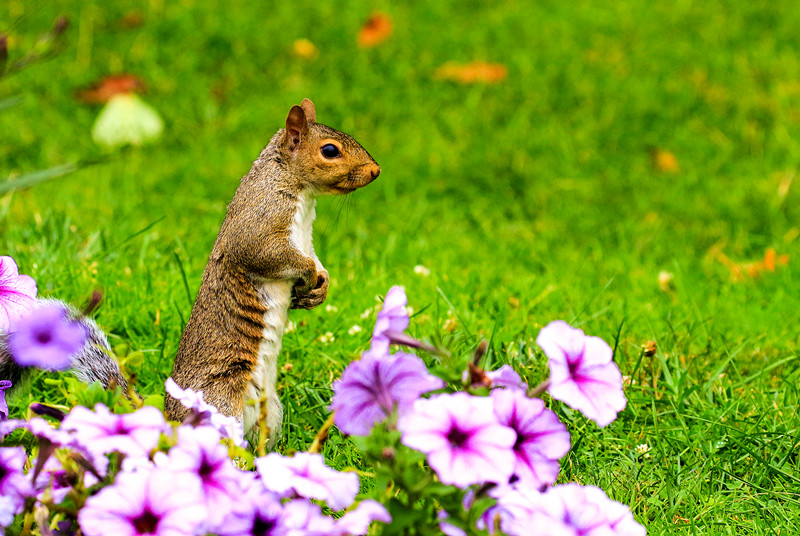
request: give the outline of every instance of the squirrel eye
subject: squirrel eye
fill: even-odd
[[[326,144],[321,147],[321,154],[326,158],[335,158],[342,155],[341,153],[336,145],[332,144]]]

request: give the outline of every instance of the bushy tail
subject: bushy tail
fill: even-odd
[[[38,300],[40,304],[55,303],[62,305],[68,310],[71,317],[84,326],[87,333],[87,338],[82,348],[73,355],[71,370],[79,380],[88,383],[99,381],[106,389],[120,387],[123,393],[127,393],[128,386],[116,360],[112,356],[111,349],[105,334],[93,320],[83,316],[73,307],[58,300]],[[13,384],[12,392],[26,381],[30,369],[26,367],[21,367],[15,363],[8,349],[8,335],[0,331],[0,380],[11,380]]]

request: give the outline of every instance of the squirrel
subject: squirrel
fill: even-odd
[[[206,266],[198,294],[180,342],[171,377],[181,387],[203,392],[205,400],[224,414],[236,417],[248,431],[265,411],[269,434],[268,447],[273,448],[280,434],[283,410],[276,388],[277,362],[289,309],[311,309],[326,301],[329,282],[328,273],[314,252],[311,227],[315,217],[316,197],[328,194],[343,195],[367,185],[378,177],[381,168],[365,149],[349,135],[316,122],[315,105],[307,98],[290,109],[285,124],[272,138],[242,180],[230,204]],[[167,393],[165,400],[165,413],[170,420],[182,421],[188,410]]]
[[[118,363],[112,356],[113,354],[105,333],[93,320],[82,314],[74,307],[62,301],[53,299],[36,299],[38,305],[58,304],[64,308],[71,319],[79,323],[85,330],[87,337],[82,347],[72,355],[72,363],[70,369],[77,378],[86,384],[98,381],[106,389],[120,387],[123,394],[127,396],[128,384],[119,367]],[[8,345],[9,334],[0,331],[0,380],[11,380],[13,385],[13,391],[17,392],[21,384],[26,384],[31,368],[18,366],[11,356]]]

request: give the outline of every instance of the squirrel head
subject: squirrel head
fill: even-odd
[[[380,174],[380,167],[371,156],[357,141],[347,134],[316,122],[316,114],[314,104],[308,99],[304,99],[300,106],[292,106],[286,120],[286,125],[280,145],[280,151],[289,171],[297,170],[297,175],[303,177],[306,187],[311,189],[317,194],[328,194],[341,195],[349,193],[370,183]]]

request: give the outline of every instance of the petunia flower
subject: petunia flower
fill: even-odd
[[[182,405],[190,410],[190,414],[186,420],[197,426],[210,425],[225,437],[232,439],[236,445],[246,446],[242,424],[233,417],[221,414],[216,407],[205,402],[202,391],[195,391],[190,388],[182,389],[172,378],[168,378],[165,383],[165,387],[168,394],[179,401]]]
[[[488,371],[484,374],[492,381],[492,387],[500,387],[508,389],[518,389],[526,391],[528,387],[526,383],[522,380],[520,376],[511,366],[506,364],[494,371]]]
[[[598,337],[586,336],[582,330],[573,328],[563,321],[555,321],[542,328],[537,338],[537,343],[547,355],[551,373],[549,383],[548,391],[552,397],[566,403],[603,427],[615,420],[618,412],[626,407],[626,401],[622,387],[622,377],[618,367],[612,360],[613,353],[609,345]]]
[[[36,303],[37,287],[35,281],[29,276],[19,274],[17,265],[12,257],[6,256],[0,256],[0,331],[7,332],[13,331],[13,326],[17,320],[34,307]]]
[[[217,529],[218,536],[251,536],[255,535],[268,536],[283,535],[283,526],[284,512],[280,497],[274,493],[266,489],[259,478],[252,477],[253,472],[241,472],[244,479],[241,495],[236,506]]]
[[[116,451],[131,457],[149,457],[150,452],[157,444],[166,424],[162,413],[157,408],[146,406],[132,413],[119,415],[112,414],[104,404],[97,404],[93,411],[81,406],[76,407],[65,417],[60,430],[74,431],[76,440],[95,457],[101,457],[108,453]]]
[[[8,380],[0,380],[0,422],[8,421],[9,411],[7,403],[5,396],[5,390],[12,387],[12,382]]]
[[[24,474],[23,469],[27,459],[25,451],[22,447],[0,447],[0,497],[6,497],[11,501],[14,513],[19,513],[23,507],[26,498],[35,495],[34,490],[28,479]]]
[[[500,497],[498,503],[501,508],[502,531],[510,536],[521,536],[530,534],[531,527],[536,527],[543,534],[555,536],[566,535],[573,536],[645,536],[646,532],[643,526],[636,522],[627,506],[609,499],[601,489],[594,486],[584,486],[574,483],[553,486],[543,493],[526,486],[516,486]]]
[[[343,534],[358,536],[366,534],[371,523],[378,521],[385,523],[390,523],[392,519],[391,516],[383,505],[373,500],[362,500],[355,509],[345,513],[336,523],[336,529]]]
[[[506,483],[512,475],[515,465],[514,446],[517,434],[510,428],[499,423],[494,413],[491,398],[477,397],[464,393],[435,395],[429,399],[418,399],[410,410],[399,418],[398,425],[405,445],[427,454],[428,463],[436,472],[442,482],[462,487],[485,482]]]
[[[554,483],[559,472],[559,461],[570,449],[570,436],[565,425],[560,421],[555,413],[545,408],[543,400],[528,398],[522,390],[493,390],[491,395],[495,414],[500,423],[514,430],[518,436],[512,450],[516,458],[514,474],[519,480],[528,482],[530,486],[537,488]]]
[[[49,495],[54,503],[58,504],[64,501],[70,491],[76,483],[73,475],[67,472],[59,460],[54,457],[49,457],[33,481],[36,497],[40,500],[44,500],[45,495],[49,493]],[[87,489],[98,482],[97,478],[93,476],[90,472],[86,472],[84,476],[84,485]]]
[[[96,495],[89,498],[77,517],[82,531],[87,536],[104,536],[112,534],[122,536],[195,536],[207,515],[199,479],[194,475],[184,472],[174,472],[164,469],[157,468],[150,470],[141,470],[134,473],[120,473],[115,483],[103,489]]]
[[[66,308],[58,304],[51,303],[37,307],[17,320],[8,341],[9,350],[15,362],[21,366],[36,367],[49,370],[64,370],[71,366],[73,355],[82,348],[87,337],[86,329],[79,323],[71,319]]]
[[[181,426],[178,430],[178,443],[169,452],[167,466],[173,472],[188,472],[197,476],[201,482],[201,488],[209,514],[205,528],[207,532],[217,533],[224,527],[226,518],[230,516],[243,494],[243,473],[235,468],[229,457],[227,448],[220,443],[220,434],[214,429],[208,426],[193,428],[189,426]]]
[[[255,464],[262,481],[268,489],[284,497],[295,494],[301,497],[325,501],[332,510],[340,510],[346,508],[352,504],[359,490],[359,477],[353,472],[340,472],[326,466],[321,455],[298,451],[293,457],[285,457],[277,453],[271,453],[266,456],[256,459]]]
[[[333,384],[334,393],[331,408],[336,412],[335,423],[342,432],[351,435],[368,435],[375,424],[384,420],[397,406],[399,414],[405,412],[421,394],[446,386],[442,380],[430,374],[421,359],[413,355],[400,352],[390,355],[378,356],[375,351],[371,350],[364,353],[360,360],[350,363],[343,373],[342,378]]]
[[[382,309],[378,314],[373,333],[371,344],[371,348],[376,351],[378,355],[388,354],[393,334],[401,334],[409,327],[409,316],[405,308],[407,304],[407,298],[403,287],[397,286],[393,286],[387,293],[384,300]]]
[[[18,507],[15,501],[10,497],[4,496],[0,496],[0,529],[8,526],[13,523],[14,517],[18,511]],[[2,534],[1,529],[0,534]]]

